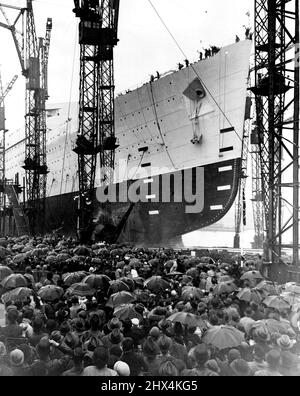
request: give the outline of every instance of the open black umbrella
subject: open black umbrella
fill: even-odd
[[[225,325],[219,326],[214,326],[209,329],[202,338],[203,342],[220,350],[239,347],[245,340],[245,334],[234,327]]]
[[[116,307],[123,304],[128,304],[133,302],[136,300],[134,295],[133,294],[126,291],[121,291],[111,295],[106,305],[109,307]]]
[[[63,289],[55,285],[47,285],[38,290],[38,294],[41,299],[45,301],[54,301],[59,299],[64,294]]]
[[[73,253],[79,256],[90,256],[91,254],[91,250],[85,246],[80,246],[76,248],[73,251]]]
[[[5,304],[9,302],[10,301],[18,301],[22,302],[26,300],[33,292],[32,289],[31,289],[24,287],[21,287],[14,289],[2,295],[1,299]]]
[[[130,290],[129,286],[125,283],[119,280],[114,280],[109,282],[110,283],[109,292],[111,294],[116,293],[122,291],[128,291]]]
[[[144,284],[147,289],[155,293],[157,293],[161,292],[165,290],[170,287],[169,283],[160,276],[153,276],[145,281],[145,284]]]
[[[243,280],[250,280],[248,281],[257,280],[263,280],[264,278],[260,273],[259,271],[248,271],[242,275],[240,279]]]
[[[8,276],[12,274],[13,274],[13,273],[12,269],[6,266],[0,266],[0,281],[1,281]]]
[[[98,289],[107,289],[110,285],[110,283],[111,279],[107,276],[103,274],[91,274],[87,276],[82,280],[83,283],[87,283],[91,288]]]
[[[204,296],[203,295],[202,291],[198,288],[190,286],[187,286],[183,288],[182,292],[181,297],[183,300],[184,301],[188,301],[192,298],[200,299]]]
[[[88,296],[92,296],[95,294],[95,290],[91,288],[88,284],[84,283],[75,283],[68,288],[65,294],[67,295],[65,296],[83,296],[81,297]]]
[[[27,287],[27,283],[26,279],[23,275],[19,274],[11,274],[2,280],[1,285],[6,289],[12,289],[20,287]]]
[[[207,327],[205,323],[199,316],[186,312],[177,312],[168,317],[168,320],[174,323],[178,322],[189,327],[198,327],[202,329],[207,328]]]
[[[135,310],[133,305],[131,304],[122,304],[124,305],[119,305],[119,306],[115,308],[113,315],[122,321],[129,320],[136,318],[140,320],[142,319],[142,316],[138,313]]]
[[[64,282],[65,285],[70,286],[73,284],[78,283],[80,283],[84,277],[86,277],[87,273],[83,271],[80,271],[76,272],[63,274],[62,278]]]

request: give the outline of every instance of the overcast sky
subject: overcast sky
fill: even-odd
[[[163,72],[176,68],[176,64],[183,60],[183,56],[151,6],[148,0],[120,0],[119,37],[120,41],[115,51],[115,80],[117,92],[123,91],[129,88],[133,88],[149,79],[149,76],[157,71]],[[242,39],[244,35],[243,25],[252,22],[254,0],[152,0],[152,2],[190,61],[195,61],[198,56],[197,51],[210,44],[221,46],[231,44],[235,39],[237,33]],[[44,36],[47,17],[53,17],[53,26],[49,64],[49,103],[68,102],[72,91],[71,97],[73,101],[78,101],[79,50],[77,29],[78,21],[72,12],[73,6],[73,0],[34,0],[33,4],[35,16],[37,35]],[[14,74],[19,74],[19,79],[6,101],[7,127],[11,129],[22,125],[24,114],[24,92],[25,81],[21,74],[17,54],[10,33],[4,29],[0,27],[0,63],[4,85],[11,79]],[[26,5],[26,0],[2,0],[7,4],[21,6]],[[6,11],[10,20],[14,19],[16,12]],[[250,18],[245,14],[249,11],[252,13]],[[2,14],[0,20],[4,22]],[[72,79],[73,66],[74,70]]]

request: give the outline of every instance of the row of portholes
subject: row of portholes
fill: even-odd
[[[149,128],[149,126],[147,125],[143,126],[141,126],[135,130],[133,128],[132,133],[136,134],[134,133],[139,132],[141,132],[139,131],[144,129],[146,130],[146,128]],[[153,124],[156,125],[157,125],[156,121],[154,121]],[[124,138],[126,135],[126,133],[124,133],[123,136]],[[161,123],[163,123],[163,120],[160,120]]]
[[[124,117],[120,119],[120,122],[123,122],[121,121],[126,120],[129,115],[129,114]],[[168,103],[171,103],[171,101],[175,101],[175,98],[172,98],[172,100],[170,99],[168,99]],[[147,111],[151,111],[149,110],[151,109],[152,111],[152,107],[150,108],[150,107],[147,107]],[[132,113],[132,117],[136,116],[135,115],[135,113]],[[138,114],[140,115],[142,114],[139,110]],[[157,109],[159,106],[157,103],[156,105]],[[127,103],[126,101],[125,104]],[[144,111],[146,111],[145,109]]]

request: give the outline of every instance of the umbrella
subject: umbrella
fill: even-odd
[[[289,309],[291,306],[291,304],[281,296],[268,296],[263,302],[267,307],[272,308],[273,308],[280,311],[281,310]]]
[[[282,297],[288,302],[292,305],[294,305],[300,303],[300,295],[298,295],[294,293],[286,292],[282,292],[280,296]]]
[[[42,243],[38,244],[36,247],[37,249],[41,249],[48,248],[48,246],[46,244]]]
[[[59,253],[57,256],[57,260],[60,261],[65,261],[69,259],[70,258],[72,257],[67,253]]]
[[[163,291],[169,287],[169,283],[160,276],[153,276],[145,281],[145,284],[144,284],[146,288],[155,293],[158,293]]]
[[[206,324],[205,323],[199,316],[186,312],[178,312],[173,314],[169,317],[167,319],[172,322],[178,322],[189,327],[198,327],[202,329],[207,328]]]
[[[23,248],[22,253],[24,253],[31,252],[34,248],[32,245],[27,245]]]
[[[202,292],[199,288],[188,286],[187,286],[183,288],[182,292],[181,297],[184,301],[188,301],[192,298],[196,298],[200,299],[203,297],[203,293]]]
[[[127,284],[119,280],[113,280],[109,282],[110,284],[109,293],[116,293],[122,291],[129,291],[130,289]]]
[[[95,290],[91,288],[88,284],[84,283],[76,283],[72,285],[67,289],[66,294],[68,296],[72,295],[79,296],[90,296],[94,295],[95,291]]]
[[[46,257],[45,261],[50,264],[52,263],[56,263],[57,261],[57,256],[52,255],[47,257]]]
[[[149,290],[145,290],[137,289],[133,293],[136,299],[136,301],[144,304],[145,302],[146,304],[149,299],[150,295],[150,291]]]
[[[12,274],[13,274],[13,272],[9,267],[5,266],[0,266],[0,281],[1,281],[8,276]]]
[[[5,248],[1,246],[0,247],[0,258],[3,259],[10,254],[9,250],[8,250]]]
[[[186,285],[190,284],[193,280],[193,278],[189,276],[184,274],[182,277],[181,282],[182,285]]]
[[[39,289],[38,294],[41,299],[45,301],[53,301],[59,299],[63,294],[64,293],[62,288],[55,285],[47,285]]]
[[[277,294],[277,290],[275,285],[272,282],[268,281],[261,281],[256,287],[257,290],[264,292],[269,295],[275,295]]]
[[[220,283],[227,282],[232,282],[233,280],[233,279],[231,276],[227,275],[222,275],[224,276],[220,276],[218,279],[218,280]]]
[[[291,325],[292,325],[295,330],[296,328],[298,332],[300,329],[300,313],[298,312],[293,312],[290,318]]]
[[[245,273],[244,273],[240,279],[243,280],[251,280],[249,281],[256,280],[263,280],[264,278],[260,273],[259,271],[249,271]]]
[[[264,324],[268,330],[270,334],[274,333],[287,334],[287,332],[291,330],[291,325],[286,322],[281,322],[277,320],[273,319],[266,319],[264,320],[258,321]]]
[[[295,294],[300,295],[300,286],[296,284],[287,284],[285,287],[285,292],[287,292]]]
[[[18,264],[24,261],[25,259],[25,255],[22,253],[20,253],[13,257],[13,262],[17,264]]]
[[[193,277],[191,278],[195,278],[199,275],[199,271],[195,268],[190,268],[190,269],[186,271],[186,275]]]
[[[119,320],[124,321],[129,319],[130,320],[136,318],[138,318],[140,321],[142,318],[142,316],[138,313],[135,310],[133,305],[131,304],[123,304],[115,308],[114,313],[113,313]]]
[[[23,245],[19,244],[15,244],[14,246],[13,244],[12,250],[15,251],[22,251],[24,247]]]
[[[92,258],[91,263],[95,265],[101,265],[102,263],[102,259],[98,258]]]
[[[65,284],[65,285],[70,286],[75,283],[78,283],[82,281],[82,280],[86,275],[87,274],[83,271],[80,271],[76,272],[63,274],[62,278]]]
[[[183,273],[176,271],[172,272],[169,273],[165,275],[169,277],[176,276],[182,276],[183,274]]]
[[[111,295],[106,305],[109,307],[116,307],[123,304],[128,304],[133,302],[136,300],[134,295],[133,294],[126,291],[121,291]]]
[[[250,302],[254,302],[259,303],[261,302],[263,298],[258,290],[254,289],[246,288],[244,288],[237,294],[237,298],[242,301]]]
[[[40,257],[45,256],[45,254],[44,250],[36,248],[37,249],[32,250],[31,255],[33,256]]]
[[[200,260],[201,263],[208,264],[215,264],[215,261],[210,257],[201,257]]]
[[[135,286],[134,280],[130,278],[126,277],[122,277],[124,278],[120,278],[119,280],[125,283],[129,288],[129,289],[134,290]]]
[[[24,287],[20,287],[15,289],[14,289],[2,295],[2,297],[1,297],[4,304],[8,303],[10,301],[20,301],[22,302],[26,300],[28,296],[29,296],[32,294],[32,290],[28,288]]]
[[[26,279],[23,275],[19,274],[11,274],[2,280],[1,285],[6,289],[12,289],[20,287],[27,287],[27,283]]]
[[[144,287],[144,285],[145,279],[141,277],[138,277],[133,279],[136,286],[139,286]]]
[[[84,246],[80,246],[78,247],[73,250],[73,253],[79,256],[90,256],[91,252],[91,250]]]
[[[100,289],[107,289],[111,280],[109,277],[103,274],[98,275],[96,274],[90,274],[84,278],[82,282],[85,283],[87,283],[91,288]]]
[[[219,350],[239,347],[245,340],[244,333],[240,331],[232,326],[224,325],[219,326],[214,326],[209,329],[202,338],[203,342],[209,345],[213,346]]]
[[[213,293],[217,295],[225,294],[225,293],[229,294],[233,292],[234,291],[238,290],[238,288],[235,284],[235,283],[231,281],[232,282],[222,282],[220,283],[214,288]]]

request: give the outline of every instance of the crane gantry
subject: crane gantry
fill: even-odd
[[[46,26],[46,34],[45,38],[38,38],[36,32],[35,22],[32,4],[32,0],[26,0],[26,7],[22,8],[0,3],[0,10],[7,23],[0,22],[0,27],[10,30],[15,45],[20,63],[23,76],[26,78],[25,113],[25,156],[24,167],[26,174],[26,195],[27,203],[25,211],[29,219],[30,233],[34,235],[37,231],[41,231],[44,223],[47,175],[48,171],[46,153],[46,101],[48,98],[48,65],[50,42],[52,26],[52,19],[48,18]],[[10,23],[5,11],[6,8],[16,11],[17,15],[13,23]]]
[[[257,139],[261,172],[261,187],[265,216],[266,235],[265,252],[266,259],[272,263],[270,274],[271,278],[278,279],[279,267],[281,263],[282,251],[285,248],[293,250],[293,263],[295,267],[299,267],[299,0],[282,1],[276,0],[255,0],[255,85],[252,90],[256,97]],[[284,206],[288,195],[291,202],[291,214],[284,213]],[[288,231],[292,232],[292,238],[288,235]]]
[[[79,111],[79,124],[78,137],[74,151],[78,154],[79,193],[79,201],[77,231],[79,238],[82,242],[89,240],[94,229],[92,203],[95,184],[97,157],[100,156],[100,172],[103,185],[111,183],[113,179],[113,174],[116,144],[114,118],[114,87],[113,49],[117,42],[119,7],[119,0],[74,0],[75,6],[73,11],[80,20],[79,29],[80,59],[80,88]]]
[[[18,78],[18,75],[15,75],[5,88],[4,90],[3,86],[1,73],[0,76],[0,207],[3,211],[5,208],[5,177],[6,179],[5,172],[5,152],[6,148],[5,139],[6,132],[5,117],[5,99],[6,97],[12,89],[14,85]]]

